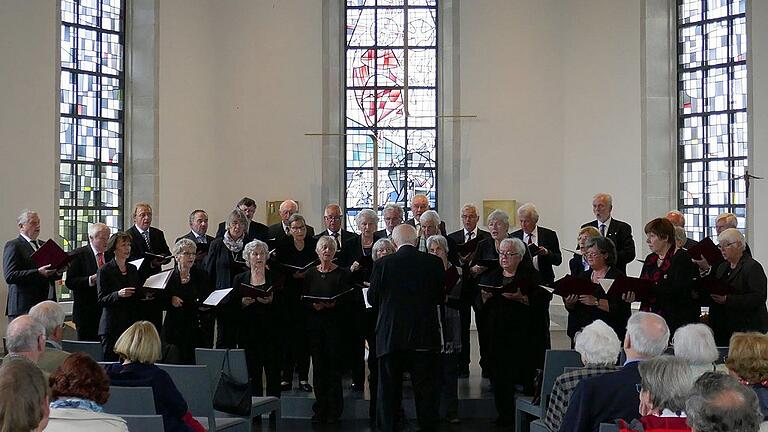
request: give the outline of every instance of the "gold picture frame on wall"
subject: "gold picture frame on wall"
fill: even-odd
[[[517,225],[517,200],[483,200],[482,205],[483,209],[483,223],[487,223],[488,215],[496,209],[506,212],[509,216],[510,220],[510,230],[512,231]]]

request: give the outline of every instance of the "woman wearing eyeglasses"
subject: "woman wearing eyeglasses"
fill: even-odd
[[[731,336],[734,332],[747,332],[754,331],[762,333],[768,332],[768,312],[766,308],[766,275],[761,264],[744,251],[746,243],[742,233],[733,227],[724,231],[718,236],[719,246],[725,261],[719,264],[713,276],[730,287],[726,295],[711,294],[709,299],[702,299],[710,304],[709,315],[709,323],[713,330],[717,346],[727,346]]]
[[[542,368],[544,359],[548,329],[544,319],[548,310],[551,294],[539,286],[538,272],[526,261],[522,260],[527,248],[519,238],[505,238],[499,242],[499,267],[485,272],[477,279],[481,289],[482,306],[481,310],[488,342],[488,365],[499,417],[496,422],[499,426],[508,426],[514,423],[515,387],[520,384],[526,393],[531,393],[537,368]]]

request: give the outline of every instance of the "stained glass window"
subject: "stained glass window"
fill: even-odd
[[[685,217],[689,237],[697,240],[715,234],[715,220],[718,214],[725,212],[735,213],[739,221],[739,228],[744,230],[746,223],[747,183],[745,179],[748,153],[747,114],[747,75],[746,52],[747,42],[745,0],[677,0],[678,122],[679,206]]]
[[[89,223],[104,222],[114,231],[122,229],[123,199],[124,96],[125,82],[124,76],[125,6],[122,0],[61,0],[60,180],[59,213],[59,233],[69,250],[86,243]]]
[[[437,0],[346,0],[345,123],[346,132],[345,196],[348,228],[356,229],[353,219],[360,209],[373,207],[375,203],[380,211],[386,203],[395,203],[408,208],[412,197],[416,194],[428,195],[431,208],[437,208],[437,147],[438,137],[436,120],[438,91],[437,72]]]

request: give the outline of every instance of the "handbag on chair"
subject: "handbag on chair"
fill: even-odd
[[[246,416],[251,414],[251,391],[249,382],[243,383],[233,378],[229,358],[229,350],[227,350],[223,361],[218,384],[214,394],[213,403],[214,409],[230,414],[240,416]],[[226,364],[226,371],[223,369]]]

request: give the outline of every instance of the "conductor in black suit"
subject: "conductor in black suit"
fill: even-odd
[[[462,273],[462,292],[460,303],[459,311],[461,319],[461,333],[462,351],[459,357],[459,375],[467,378],[469,374],[470,354],[471,353],[470,344],[471,311],[474,304],[474,295],[476,291],[476,285],[469,270],[469,264],[474,252],[464,255],[467,259],[460,257],[461,261]],[[490,233],[478,228],[479,215],[475,204],[465,204],[461,210],[461,219],[463,228],[448,235],[448,239],[452,240],[456,245],[461,245],[474,239],[481,241],[490,237]]]
[[[418,194],[413,197],[411,205],[411,210],[413,214],[413,218],[406,220],[406,224],[413,226],[417,229],[417,234],[421,232],[420,221],[420,216],[430,208],[428,196],[422,194]],[[441,221],[440,226],[440,234],[446,237],[445,223]]]
[[[378,418],[384,431],[394,431],[394,420],[401,405],[403,372],[409,371],[414,389],[418,424],[422,431],[435,431],[438,417],[441,337],[439,327],[438,307],[444,299],[444,268],[440,258],[420,252],[416,249],[416,230],[406,224],[395,228],[392,239],[399,249],[396,253],[384,257],[374,263],[368,295],[369,303],[380,309],[376,329],[376,348],[379,361],[379,401]]]
[[[400,205],[393,203],[387,203],[382,210],[382,216],[385,223],[385,228],[374,233],[377,238],[390,238],[393,230],[396,226],[403,223],[403,209]]]
[[[291,233],[289,220],[292,215],[298,212],[298,204],[292,200],[284,200],[279,207],[279,213],[281,218],[281,222],[268,226],[268,238],[269,242],[275,242],[275,244],[289,236]],[[315,237],[314,229],[312,226],[306,225],[306,237]]]
[[[266,242],[269,237],[269,230],[267,226],[258,222],[252,220],[257,208],[256,202],[252,198],[244,197],[236,204],[236,208],[244,212],[249,223],[248,228],[245,233],[244,244],[248,243],[252,240],[257,239]],[[226,228],[226,222],[222,221],[218,226],[216,238],[223,238]]]
[[[74,256],[68,268],[65,284],[73,294],[73,320],[76,325],[78,340],[99,342],[98,328],[102,310],[98,303],[97,286],[97,272],[106,262],[110,261],[112,257],[106,257],[106,250],[111,228],[102,223],[96,223],[89,226],[88,234],[89,244],[75,250],[73,254]]]
[[[340,206],[337,204],[328,204],[324,211],[324,222],[327,229],[315,236],[316,240],[323,236],[330,236],[337,242],[337,256],[343,256],[344,252],[343,248],[345,243],[357,237],[357,234],[346,230],[342,228],[342,214]]]
[[[207,254],[209,246],[214,239],[215,238],[207,234],[209,219],[207,213],[201,209],[196,209],[190,213],[189,220],[190,232],[176,239],[175,242],[185,238],[195,242],[197,249],[195,263],[197,264],[201,264]]]
[[[159,273],[163,264],[160,260],[148,258],[146,253],[165,256],[171,256],[169,247],[161,230],[151,226],[153,214],[151,206],[147,203],[139,203],[134,206],[133,215],[134,225],[127,232],[132,238],[130,255],[128,259],[130,261],[142,258],[146,258],[138,270],[141,284],[150,276]],[[154,324],[159,334],[162,326],[162,299],[154,298],[142,301],[139,314],[141,319],[146,319]]]
[[[614,242],[617,252],[617,259],[616,266],[622,273],[626,274],[626,265],[636,258],[635,246],[630,225],[626,223],[612,218],[611,214],[612,210],[612,198],[610,194],[601,193],[594,196],[592,205],[596,220],[583,224],[582,227],[591,226],[598,228],[602,236],[609,238]]]
[[[523,241],[528,247],[528,253],[532,255],[532,260],[534,268],[539,272],[542,281],[545,285],[554,282],[554,276],[553,266],[559,266],[562,262],[562,257],[556,232],[537,225],[539,219],[539,215],[535,206],[531,203],[526,203],[518,208],[517,213],[521,228],[510,235]],[[536,250],[532,250],[533,245],[539,246]]]
[[[38,238],[40,231],[40,220],[37,212],[24,210],[17,219],[19,230],[19,236],[5,244],[3,259],[4,276],[8,287],[6,314],[10,322],[16,317],[27,313],[31,307],[45,300],[55,300],[55,293],[53,289],[53,284],[60,276],[64,269],[59,272],[47,265],[40,267],[32,260],[31,255],[44,244]]]

